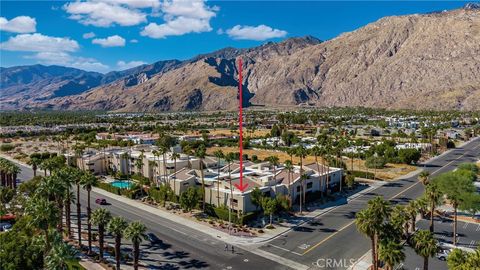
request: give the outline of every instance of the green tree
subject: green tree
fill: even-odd
[[[269,216],[269,223],[271,227],[273,220],[273,216],[275,213],[277,209],[277,200],[269,197],[263,197],[262,200],[262,207],[264,211],[264,214]]]
[[[183,209],[188,212],[189,212],[198,205],[199,195],[197,189],[193,187],[189,187],[187,190],[180,195],[180,204]]]
[[[200,169],[202,188],[202,211],[205,212],[206,203],[205,196],[206,192],[205,185],[204,176],[203,165],[203,161],[206,155],[206,149],[204,144],[201,144],[197,149],[195,152],[196,158],[197,156],[200,160]]]
[[[436,183],[432,183],[427,186],[425,190],[425,197],[430,206],[430,224],[429,228],[430,232],[434,233],[434,221],[435,209],[438,204],[440,204],[440,201],[442,197],[442,194]]]
[[[116,270],[120,270],[121,250],[121,241],[124,234],[125,229],[128,227],[128,222],[122,217],[113,217],[108,223],[107,228],[108,232],[109,232],[114,235],[115,241],[115,254],[116,266]]]
[[[92,212],[92,222],[93,224],[98,226],[99,240],[99,257],[101,261],[103,259],[104,249],[104,242],[105,226],[107,225],[111,218],[111,214],[110,213],[107,209],[103,208],[99,208]]]
[[[464,267],[467,260],[467,254],[460,249],[456,248],[455,248],[448,254],[447,261],[448,268],[451,270],[467,270]]]
[[[419,230],[412,236],[413,247],[416,253],[424,258],[424,263],[423,270],[428,270],[429,261],[429,257],[433,257],[437,251],[437,242],[433,235],[430,231],[424,230]]]
[[[91,253],[92,242],[91,227],[91,191],[93,186],[97,185],[97,179],[94,175],[89,172],[85,172],[81,177],[81,183],[83,187],[87,192],[87,219],[88,241],[88,252]],[[79,231],[80,229],[82,227],[79,227]]]
[[[222,160],[225,156],[222,150],[220,149],[219,149],[214,152],[214,155],[217,159],[217,205],[220,206],[220,195],[219,191],[220,187],[220,166],[221,158]]]
[[[257,187],[256,187],[251,191],[250,195],[252,204],[255,205],[256,209],[257,211],[259,207],[263,205],[262,204],[263,192]]]
[[[376,252],[377,252],[376,238],[378,226],[377,225],[377,220],[371,208],[367,208],[357,212],[355,222],[358,231],[370,238],[371,244],[372,258],[373,270],[379,269],[377,267]]]
[[[59,212],[58,208],[55,203],[44,198],[40,197],[33,197],[29,202],[26,208],[26,214],[30,216],[29,225],[33,226],[43,231],[45,241],[44,256],[46,256],[50,250],[52,238],[51,240],[49,229],[54,227],[58,221]]]
[[[385,242],[381,242],[379,246],[379,259],[385,262],[386,266],[385,270],[391,270],[395,267],[394,266],[400,263],[405,260],[405,254],[403,250],[403,246],[400,244],[392,241],[389,241]]]
[[[133,265],[134,270],[138,270],[138,265],[140,250],[139,246],[142,241],[142,240],[146,239],[146,234],[145,236],[146,229],[145,225],[139,222],[139,221],[135,221],[131,223],[130,223],[126,229],[125,230],[124,234],[126,238],[130,239],[133,245],[134,260]]]
[[[68,261],[73,260],[76,252],[71,246],[63,242],[62,236],[57,232],[53,231],[53,245],[51,250],[45,258],[45,269],[50,270],[65,270],[69,269],[68,265]]]
[[[424,186],[428,186],[427,185],[429,182],[430,173],[427,171],[423,171],[418,175],[418,179]]]

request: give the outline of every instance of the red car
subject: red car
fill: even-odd
[[[107,203],[108,202],[104,199],[102,198],[98,198],[95,200],[95,204],[96,203],[100,205],[106,205]]]

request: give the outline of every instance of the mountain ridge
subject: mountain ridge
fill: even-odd
[[[229,47],[204,54],[183,61],[176,60],[164,61],[155,67],[148,65],[135,68],[131,71],[111,74],[110,81],[75,95],[56,97],[24,103],[20,108],[83,109],[101,109],[119,111],[171,111],[194,110],[234,110],[237,106],[237,75],[236,59],[242,57],[244,73],[243,83],[245,106],[255,105],[264,106],[352,106],[417,109],[450,109],[473,110],[480,104],[480,15],[479,8],[467,7],[463,9],[435,13],[385,17],[351,32],[343,33],[333,39],[323,42],[311,36],[287,39],[277,43],[269,42],[253,48],[239,49]]]

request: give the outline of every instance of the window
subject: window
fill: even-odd
[[[311,182],[309,183],[307,183],[307,189],[311,189],[313,187],[313,183]]]
[[[296,191],[299,192],[300,192],[300,186],[297,186]]]

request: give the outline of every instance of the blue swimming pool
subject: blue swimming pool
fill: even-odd
[[[129,188],[134,184],[130,181],[117,180],[110,183],[110,184],[115,187],[123,189],[128,188]]]

